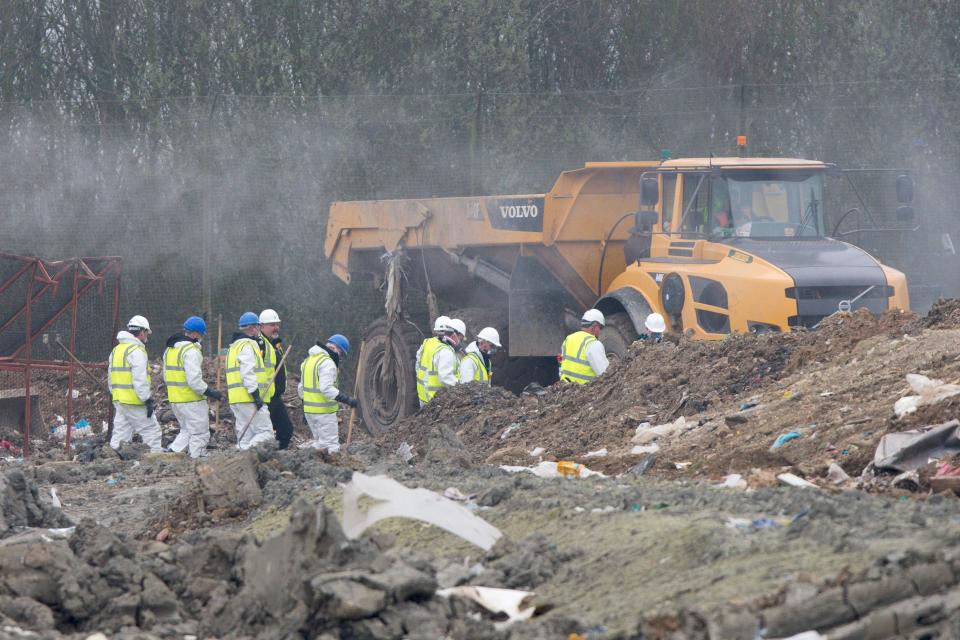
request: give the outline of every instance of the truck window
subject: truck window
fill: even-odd
[[[823,234],[822,211],[822,175],[818,173],[794,171],[731,173],[728,177],[728,186],[737,236],[768,237],[818,236]]]
[[[683,199],[681,227],[680,229],[683,234],[703,234],[706,226],[708,213],[707,207],[709,187],[707,174],[686,173],[683,180]]]
[[[662,231],[668,233],[671,229],[675,200],[677,176],[674,174],[664,174],[662,177],[662,193],[661,202],[663,218]]]

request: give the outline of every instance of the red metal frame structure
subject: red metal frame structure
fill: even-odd
[[[0,299],[4,298],[16,283],[25,282],[25,301],[0,326],[0,336],[24,316],[25,329],[23,342],[13,350],[11,355],[0,356],[0,371],[22,372],[24,393],[24,457],[29,456],[31,407],[30,398],[31,376],[33,370],[49,370],[66,373],[68,378],[67,399],[67,429],[65,445],[69,450],[73,420],[73,391],[77,365],[71,360],[32,359],[32,348],[35,340],[65,314],[70,316],[69,347],[71,353],[76,353],[77,313],[79,300],[96,286],[102,294],[107,277],[114,276],[116,280],[110,317],[112,336],[116,334],[119,320],[120,277],[122,270],[121,257],[90,257],[51,261],[0,252],[0,261],[15,261],[23,264],[0,285]],[[51,297],[65,284],[72,287],[70,298],[52,311],[38,327],[33,326],[33,306],[47,295]],[[85,363],[86,368],[106,369],[105,362]]]

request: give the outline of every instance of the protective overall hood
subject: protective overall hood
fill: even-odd
[[[134,343],[139,345],[144,346],[143,342],[135,336],[126,330],[122,330],[117,333],[116,339],[120,342],[129,343]]]

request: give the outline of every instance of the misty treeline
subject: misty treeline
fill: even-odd
[[[51,257],[118,254],[125,259],[124,314],[145,313],[167,332],[187,313],[208,310],[232,321],[244,309],[274,306],[299,323],[302,341],[336,328],[355,338],[380,303],[375,292],[350,292],[331,276],[322,254],[326,208],[333,200],[547,190],[558,173],[588,161],[658,157],[663,148],[677,155],[731,153],[735,134],[747,132],[753,153],[809,156],[853,167],[908,167],[939,188],[927,191],[928,205],[958,200],[951,177],[957,169],[960,3],[865,0],[759,1],[460,0],[5,0],[0,6],[0,250]],[[941,223],[957,229],[952,211]]]

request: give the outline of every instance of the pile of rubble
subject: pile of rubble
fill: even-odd
[[[498,628],[492,615],[481,615],[476,604],[437,595],[439,585],[454,587],[475,576],[426,555],[380,548],[373,538],[348,539],[331,510],[299,499],[292,505],[289,525],[265,540],[229,530],[196,530],[179,536],[175,542],[128,540],[87,518],[74,527],[59,509],[40,499],[37,487],[17,470],[0,477],[0,528],[0,628],[64,633],[101,632],[124,637],[168,637],[175,636],[283,638],[305,634],[320,638],[505,638],[576,632],[576,623],[562,618],[525,626],[520,636]],[[255,455],[247,454],[197,466],[198,494],[212,510],[228,505],[254,508],[262,498]],[[549,576],[563,560],[537,537],[516,546],[505,540],[483,557],[491,565],[482,582],[529,588]],[[520,557],[538,556],[540,571],[518,572]],[[437,566],[447,569],[438,576]]]

